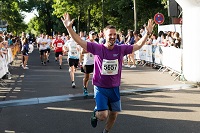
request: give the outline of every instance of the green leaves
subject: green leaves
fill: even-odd
[[[26,25],[23,22],[23,15],[19,12],[23,11],[30,12],[35,9],[37,10],[38,16],[33,19],[28,26],[27,32],[31,32],[38,33],[43,31],[52,36],[52,32],[66,32],[66,30],[62,23],[60,19],[65,12],[67,12],[70,14],[71,18],[75,18],[74,26],[76,26],[77,32],[81,31],[88,31],[92,29],[98,31],[103,29],[106,25],[110,24],[114,25],[119,29],[126,31],[128,29],[134,29],[134,11],[133,0],[116,0],[114,1],[106,0],[49,0],[1,0],[2,4],[2,9],[1,18],[8,21],[10,29],[11,30],[19,31],[18,27],[19,28]],[[149,18],[153,18],[156,13],[161,11],[167,18],[167,9],[163,7],[167,5],[167,0],[136,0],[137,18],[137,30],[145,23],[146,23]],[[166,18],[165,21],[167,23],[169,19]]]

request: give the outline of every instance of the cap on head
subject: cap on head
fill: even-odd
[[[90,31],[89,33],[90,35],[94,35],[96,33],[94,31]]]

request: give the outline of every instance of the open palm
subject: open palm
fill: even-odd
[[[147,32],[152,33],[154,26],[155,25],[153,20],[151,19],[149,19],[148,22],[147,26],[145,27],[147,31]]]
[[[65,13],[61,19],[63,23],[66,28],[71,27],[72,27],[74,20],[75,19],[71,20],[69,14],[67,13]]]

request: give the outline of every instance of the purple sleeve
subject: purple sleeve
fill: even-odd
[[[129,54],[133,52],[133,46],[135,45],[127,45],[123,44],[125,45],[120,45],[122,50],[123,52],[124,50],[124,55],[125,55]]]
[[[88,42],[87,43],[87,51],[93,54],[94,55],[95,55],[99,52],[100,52],[101,47],[102,46],[96,43]]]

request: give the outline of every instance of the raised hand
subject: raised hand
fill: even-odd
[[[63,23],[66,28],[72,27],[74,20],[74,19],[71,20],[69,15],[70,14],[67,13],[63,14],[63,17],[61,19]]]
[[[154,21],[155,20],[149,19],[148,22],[147,26],[145,27],[147,32],[150,33],[152,33],[154,26],[155,26]]]

